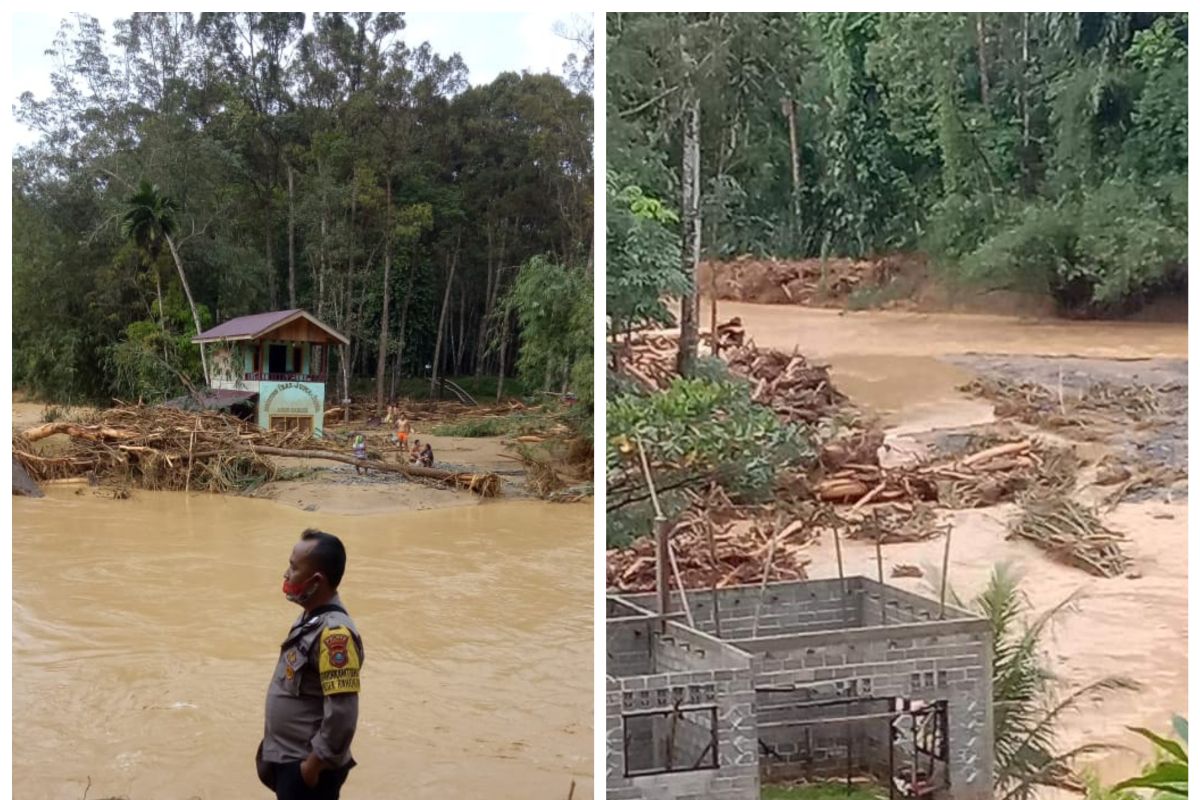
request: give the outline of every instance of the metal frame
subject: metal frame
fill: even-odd
[[[672,709],[631,712],[622,714],[622,732],[625,770],[625,777],[633,777],[701,771],[716,770],[720,768],[720,762],[718,740],[718,705],[704,705],[701,706],[677,707]],[[671,761],[673,742],[669,742],[666,767],[661,769],[631,770],[629,766],[630,739],[627,729],[627,720],[648,717],[683,718],[684,713],[703,713],[708,712],[711,722],[709,730],[710,742],[693,765],[689,767],[673,767]]]
[[[916,706],[910,698],[891,696],[849,695],[844,697],[796,702],[779,707],[799,709],[841,706],[848,711],[851,703],[886,702],[893,708],[885,712],[820,717],[812,720],[760,723],[758,728],[793,727],[811,729],[816,727],[842,724],[847,725],[846,784],[848,793],[853,786],[853,742],[848,729],[850,722],[888,721],[888,800],[916,800],[931,796],[939,790],[949,788],[948,700],[938,700]],[[907,791],[897,787],[896,734],[904,734],[896,723],[908,716],[913,755]],[[924,774],[928,778],[934,774],[939,763],[944,766],[945,781],[941,784],[925,783],[918,792],[918,776]],[[805,688],[799,687],[757,687],[755,692],[788,693]],[[771,747],[759,739],[760,749],[768,755],[776,755]],[[928,771],[920,770],[922,758],[928,758]]]

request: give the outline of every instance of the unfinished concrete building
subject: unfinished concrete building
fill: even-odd
[[[993,794],[990,632],[986,620],[918,596],[862,577],[740,587],[672,593],[669,608],[681,610],[665,618],[658,616],[655,594],[610,595],[607,606],[607,796],[609,800],[758,800],[764,781],[874,778],[894,796],[983,800]]]

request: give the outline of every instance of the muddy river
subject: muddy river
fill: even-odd
[[[364,636],[366,649],[360,721],[347,795],[365,798],[502,798],[565,797],[574,779],[577,799],[592,797],[592,507],[506,501],[409,513],[338,516],[298,511],[264,500],[142,491],[122,502],[74,492],[75,487],[52,487],[44,499],[13,498],[13,788],[15,797],[78,800],[91,780],[90,798],[248,798],[269,796],[254,776],[253,755],[261,734],[264,697],[282,638],[298,610],[283,599],[279,587],[288,554],[301,529],[313,525],[335,533],[345,540],[350,558],[341,594]]]
[[[760,346],[798,352],[832,367],[831,378],[857,405],[879,414],[893,438],[901,434],[992,422],[992,404],[963,396],[956,388],[979,373],[1002,369],[1009,376],[1044,380],[1056,370],[1102,378],[1161,377],[1186,380],[1187,326],[1171,323],[1038,321],[980,315],[932,314],[885,311],[845,313],[831,310],[720,302],[720,318],[741,317],[748,337]],[[1036,609],[1050,608],[1078,589],[1082,594],[1076,612],[1064,615],[1047,641],[1050,663],[1066,691],[1115,675],[1140,681],[1142,690],[1085,702],[1078,713],[1064,716],[1060,729],[1062,749],[1093,742],[1133,748],[1132,752],[1112,751],[1088,762],[1104,780],[1115,781],[1133,774],[1148,755],[1144,741],[1127,731],[1125,726],[1145,726],[1160,732],[1168,732],[1171,713],[1187,713],[1187,497],[1172,502],[1123,503],[1105,519],[1130,538],[1125,550],[1133,558],[1135,579],[1102,579],[1054,562],[1028,543],[1005,539],[1008,506],[952,513],[951,581],[962,596],[971,597],[983,587],[994,564],[1008,561],[1024,574],[1023,586]],[[887,545],[883,550],[885,576],[895,564],[918,565],[930,575],[939,569],[945,540],[939,538],[926,542]],[[847,542],[848,569],[874,576],[876,568],[873,545]],[[815,548],[810,573],[817,578],[837,575],[832,546]],[[892,579],[911,591],[932,592],[924,578]],[[981,354],[1007,354],[1005,359],[985,358]]]

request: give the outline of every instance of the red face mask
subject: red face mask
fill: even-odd
[[[315,592],[317,588],[315,583],[306,589],[306,584],[315,581],[319,573],[310,577],[309,581],[296,583],[290,582],[284,579],[282,586],[282,590],[287,599],[292,602],[302,604],[308,600]]]

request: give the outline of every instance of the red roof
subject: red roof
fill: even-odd
[[[303,309],[290,309],[244,316],[228,320],[192,338],[193,342],[239,339],[256,339],[296,318],[304,317],[334,338],[347,344],[350,340]]]

